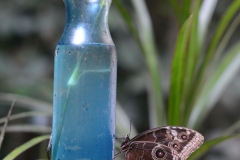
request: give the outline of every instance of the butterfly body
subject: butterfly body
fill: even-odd
[[[121,146],[122,150],[121,150],[125,155],[126,160],[186,160],[189,155],[193,152],[200,147],[204,140],[204,137],[199,133],[193,130],[187,128],[181,127],[177,127],[165,126],[167,127],[162,127],[151,129],[141,133],[133,138],[131,140],[128,135],[124,138],[124,141]]]

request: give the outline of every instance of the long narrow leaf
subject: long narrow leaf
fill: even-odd
[[[10,125],[8,126],[6,131],[9,132],[26,132],[41,133],[49,133],[51,132],[51,128],[46,126],[31,125],[23,124],[19,124],[17,125]],[[1,131],[4,128],[0,128]]]
[[[181,18],[181,22],[182,24],[188,19],[191,14],[191,8],[192,2],[191,4],[192,0],[185,0],[181,2],[182,4]]]
[[[178,2],[175,0],[170,0],[170,4],[171,4],[173,9],[175,13],[175,15],[177,18],[177,19],[181,25],[181,9]]]
[[[48,139],[49,139],[50,135],[43,135],[45,136],[41,136],[34,138],[18,147],[18,148],[15,149],[4,158],[2,159],[5,160],[13,160],[18,156],[28,149],[37,144]]]
[[[238,14],[230,24],[228,29],[221,40],[215,52],[214,59],[213,64],[212,62],[213,66],[215,63],[216,65],[218,61],[227,45],[230,39],[236,30],[240,23],[240,13],[238,13]]]
[[[48,112],[34,111],[28,111],[30,112],[25,112],[11,115],[9,118],[9,121],[16,120],[22,118],[34,117],[39,116],[51,116],[52,114],[52,112]],[[1,118],[0,120],[0,124],[6,122],[4,121],[8,118]]]
[[[142,0],[137,0],[139,1],[133,0],[132,2],[136,11],[136,13],[138,21],[138,33],[136,29],[137,27],[133,25],[130,14],[120,2],[119,0],[113,0],[114,3],[117,7],[125,21],[129,29],[135,38],[141,49],[143,53],[146,58],[146,61],[151,78],[152,85],[149,98],[151,102],[148,104],[152,104],[150,107],[150,122],[151,127],[162,126],[164,123],[165,118],[164,115],[164,107],[162,97],[160,80],[158,68],[157,55],[155,48],[154,40],[152,30],[151,22],[148,11],[147,12],[146,6]],[[140,35],[141,37],[137,36]]]
[[[240,118],[239,120],[226,129],[222,134],[222,135],[226,135],[233,134],[235,131],[240,129]]]
[[[240,62],[239,64],[240,58],[240,42],[238,42],[238,43],[234,45],[226,55],[223,60],[220,64],[216,72],[214,72],[214,73],[209,80],[204,86],[195,105],[192,113],[189,120],[188,125],[190,128],[196,128],[203,120],[212,108],[213,106],[219,98],[223,91],[225,87],[229,84],[232,79],[236,74],[236,73],[240,67]]]
[[[144,1],[145,0],[132,0],[133,6],[134,6],[138,24],[138,30],[140,37],[141,42],[143,46],[144,54],[146,59],[146,63],[151,77],[151,86],[150,95],[149,99],[151,100],[149,112],[150,114],[150,122],[151,127],[161,126],[164,124],[165,118],[165,112],[163,100],[162,96],[161,83],[160,79],[158,61],[156,47],[155,47],[152,24],[146,5]]]
[[[198,31],[198,22],[199,12],[200,8],[201,0],[197,0],[199,1],[195,1],[196,3],[194,11],[192,17],[192,22],[190,34],[189,38],[190,38],[188,47],[186,53],[187,51],[187,55],[185,59],[186,60],[185,67],[185,72],[184,76],[182,94],[181,105],[182,111],[181,115],[183,120],[184,121],[180,124],[186,126],[186,122],[184,122],[186,110],[188,110],[186,108],[191,106],[189,106],[187,105],[191,92],[191,85],[194,79],[194,73],[196,69],[197,65],[196,65],[199,58],[200,52],[201,54],[202,43],[200,43],[200,41]]]
[[[204,78],[206,71],[207,73],[208,66],[209,68],[211,64],[209,63],[211,62],[216,49],[227,27],[232,19],[236,13],[240,8],[240,1],[234,1],[230,6],[224,15],[219,24],[210,44],[210,46],[208,49],[206,56],[203,61],[203,62],[199,68],[199,70],[198,70],[193,84],[192,87],[191,94],[192,92],[189,102],[189,106],[190,106],[186,112],[186,114],[185,118],[188,119],[189,119],[190,114],[196,100],[198,100],[200,95],[200,91],[202,87],[202,85],[205,79]]]
[[[186,70],[185,77],[183,85],[183,93],[182,108],[183,124],[181,125],[187,125],[188,119],[193,106],[190,102],[194,100],[190,99],[193,98],[192,95],[195,88],[195,79],[194,74],[197,70],[197,65],[199,61],[201,53],[203,52],[204,45],[203,40],[205,37],[206,33],[206,29],[208,26],[213,13],[213,11],[216,5],[217,1],[217,0],[210,1],[206,0],[201,3],[201,0],[197,0],[199,1],[195,1],[195,5],[193,9],[193,24],[192,24],[190,37],[188,55],[186,61]]]
[[[143,47],[140,40],[138,33],[135,26],[134,26],[133,22],[131,18],[131,16],[127,10],[119,0],[113,0],[113,1],[120,13],[124,19],[130,31],[134,37],[139,46],[142,51],[143,51]]]
[[[168,124],[171,125],[179,125],[181,109],[180,110],[183,83],[184,75],[185,71],[184,70],[186,54],[190,31],[190,27],[192,22],[192,17],[190,17],[185,23],[181,29],[180,30],[178,36],[173,60],[172,65],[171,77],[170,92],[169,98],[168,115]]]
[[[198,28],[199,33],[198,35],[201,43],[203,43],[203,42],[206,37],[207,30],[211,21],[213,14],[215,10],[216,6],[218,2],[218,0],[210,0],[212,1],[207,0],[203,0],[199,14],[199,21],[198,26],[199,30]]]
[[[207,30],[208,27],[218,0],[213,0],[211,1],[207,0],[202,1],[204,2],[197,1],[195,9],[193,16],[193,24],[191,32],[191,38],[189,46],[189,55],[188,53],[189,58],[188,62],[188,66],[186,70],[186,79],[185,81],[186,85],[186,89],[184,89],[183,98],[185,99],[183,105],[184,122],[183,124],[184,126],[187,124],[190,114],[192,110],[194,98],[194,91],[196,91],[195,86],[196,88],[196,76],[198,76],[196,73],[197,69],[197,65],[199,62],[200,57],[203,52],[204,44],[204,40],[206,36]],[[196,19],[196,18],[198,15],[198,23]],[[199,11],[199,9],[201,3],[201,7]]]
[[[6,119],[3,127],[1,131],[0,140],[0,150],[2,145],[2,144],[5,134],[7,126],[8,126],[9,118],[11,114],[15,101],[15,99],[12,103],[10,108]]]
[[[208,141],[203,144],[198,150],[193,153],[192,154],[188,159],[189,160],[195,160],[199,158],[206,153],[209,149],[218,144],[222,142],[231,138],[233,138],[240,137],[240,134],[236,135],[223,136],[209,141]]]
[[[37,110],[49,112],[52,112],[52,105],[49,103],[45,103],[47,102],[37,100],[29,97],[23,96],[16,94],[12,94],[0,93],[0,101],[7,102],[5,101],[9,102],[13,102],[12,101],[14,98],[15,100],[16,107],[20,107],[19,106],[32,110]]]
[[[209,62],[214,53],[214,52],[222,37],[227,27],[230,23],[230,22],[236,13],[240,8],[240,1],[237,0],[233,2],[224,15],[218,26],[216,31],[214,35],[208,51],[207,53],[207,57],[205,58],[203,66],[203,70],[204,70],[206,66]]]

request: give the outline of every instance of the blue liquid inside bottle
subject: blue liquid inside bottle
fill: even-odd
[[[115,79],[116,75],[115,71],[110,68],[115,68],[115,47],[113,46],[102,44],[85,44],[81,46],[75,46],[63,44],[57,46],[55,58],[55,78],[59,80],[54,83],[54,106],[57,106],[54,111],[53,121],[57,123],[52,125],[56,130],[53,135],[53,142],[58,141],[56,157],[58,159],[78,159],[74,157],[82,159],[105,159],[107,160],[112,159],[114,142],[115,122],[115,95],[116,91],[115,86]],[[59,131],[62,135],[56,135]],[[62,72],[57,72],[59,68]],[[93,154],[88,154],[90,150]],[[58,140],[55,138],[59,137]]]
[[[107,21],[107,15],[111,0],[65,0],[67,12],[67,21],[63,35],[56,48],[55,54],[54,77],[53,123],[51,160],[111,160],[114,156],[115,115],[116,95],[116,51],[108,30]],[[94,15],[94,12],[99,13]]]

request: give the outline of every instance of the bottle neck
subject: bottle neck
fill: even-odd
[[[64,0],[65,2],[66,14],[66,23],[64,31],[59,43],[70,43],[78,45],[80,44],[89,43],[96,43],[113,44],[109,31],[108,24],[108,13],[110,5],[112,0]]]

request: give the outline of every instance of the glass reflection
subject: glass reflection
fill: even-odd
[[[85,39],[85,35],[84,30],[81,26],[80,28],[78,28],[75,32],[73,39],[73,43],[76,44],[81,44]]]

